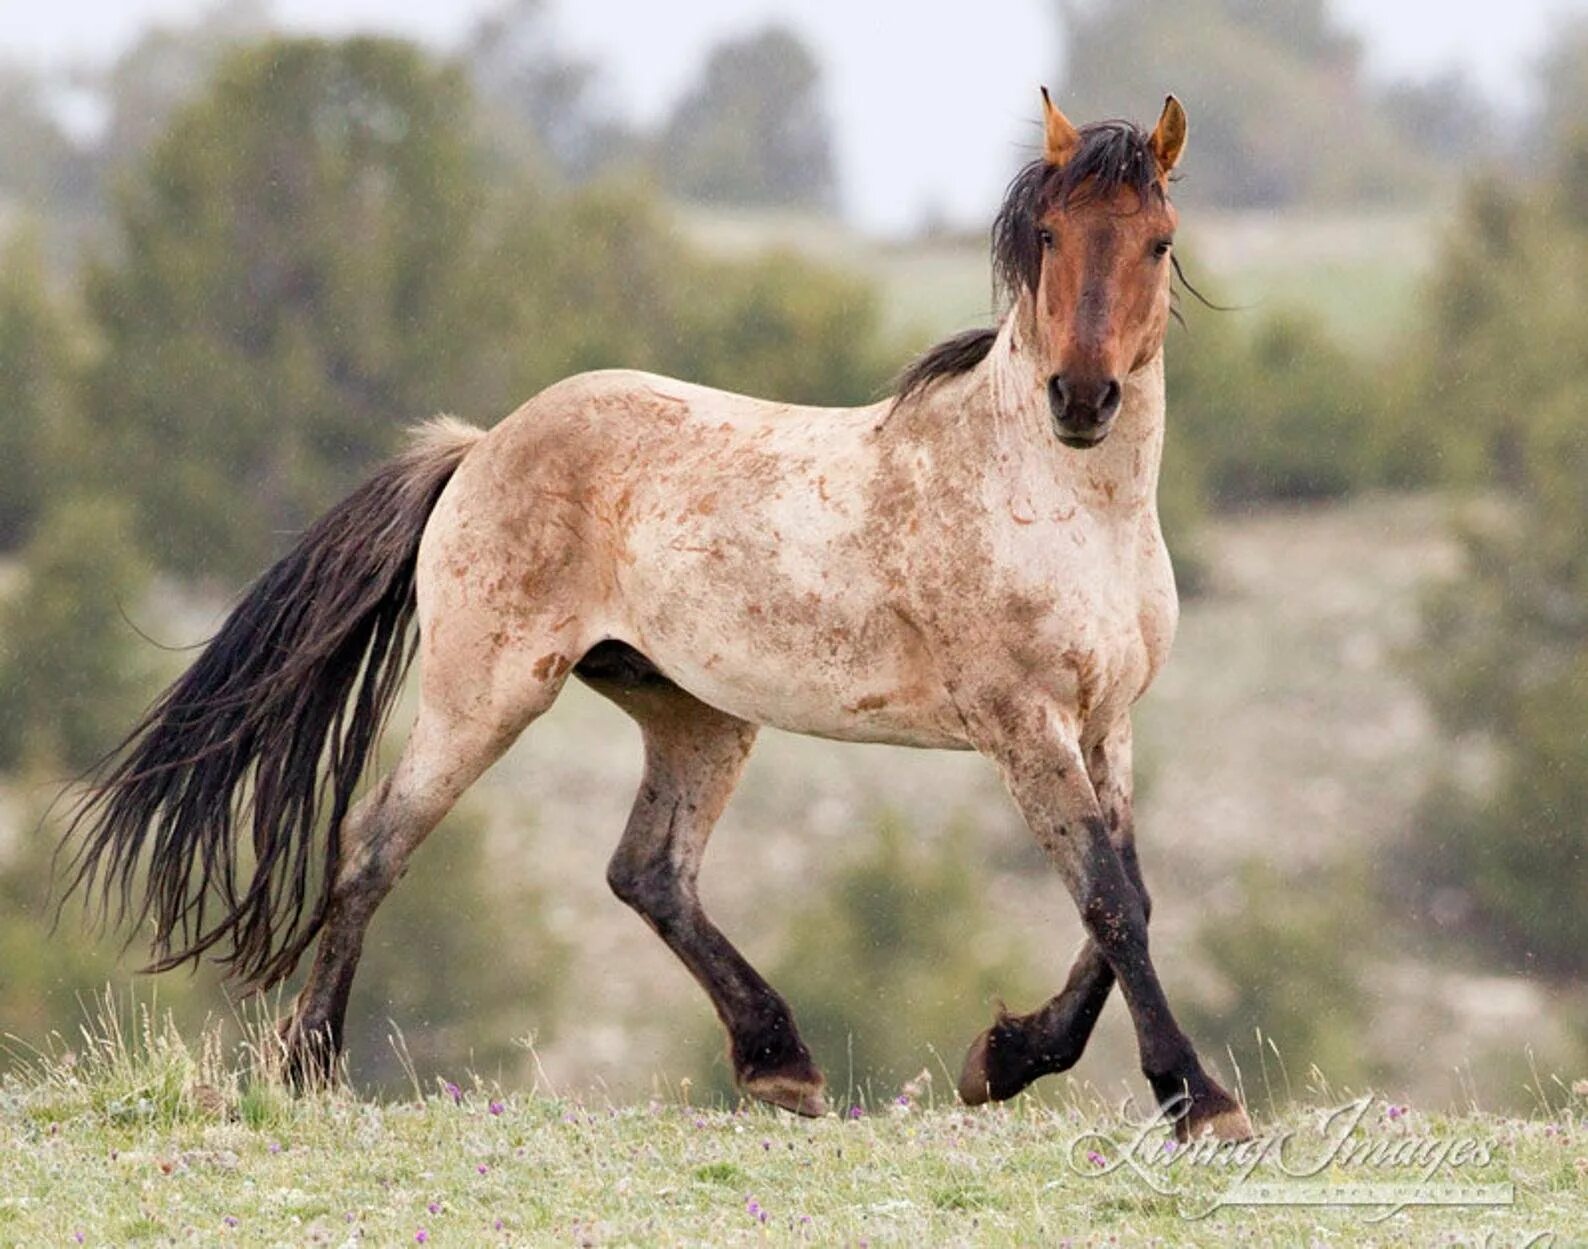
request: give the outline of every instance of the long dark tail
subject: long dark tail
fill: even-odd
[[[99,894],[102,915],[154,920],[154,971],[193,961],[218,946],[231,974],[264,987],[288,976],[324,922],[341,850],[341,829],[356,787],[414,653],[415,566],[419,542],[440,493],[482,431],[444,418],[420,428],[412,447],[312,525],[293,550],[254,583],[191,668],[164,693],[126,739],[98,768],[72,814],[67,843],[77,841],[68,890]],[[252,874],[241,891],[238,839],[247,830]],[[323,864],[316,874],[313,856],[317,833],[323,834]]]

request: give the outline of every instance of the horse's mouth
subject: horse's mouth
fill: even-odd
[[[1111,424],[1084,430],[1068,429],[1054,421],[1054,432],[1060,443],[1069,448],[1079,450],[1087,450],[1097,447],[1106,439],[1111,429]]]

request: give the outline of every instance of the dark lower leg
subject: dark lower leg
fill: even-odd
[[[753,727],[703,705],[675,688],[614,696],[640,723],[646,739],[646,772],[622,839],[609,865],[608,880],[615,893],[646,920],[704,988],[727,1032],[736,1081],[745,1092],[800,1114],[824,1114],[823,1079],[799,1035],[789,1006],[708,918],[698,900],[695,883],[706,842],[739,777],[754,737]]]
[[[299,1085],[329,1080],[334,1076],[343,1045],[346,1010],[367,927],[378,906],[401,875],[409,857],[451,806],[451,794],[439,794],[423,804],[406,801],[394,790],[396,779],[389,779],[366,797],[346,822],[346,843],[349,848],[338,870],[336,887],[318,940],[308,976],[280,1030],[288,1076]]]
[[[960,1096],[969,1104],[1010,1099],[1040,1077],[1069,1070],[1078,1061],[1114,984],[1114,973],[1095,944],[1088,940],[1076,957],[1064,989],[1036,1011],[1025,1015],[1001,1014],[994,1024],[981,1034],[968,1052],[959,1082]]]
[[[1043,1076],[1065,1072],[1079,1061],[1115,983],[1114,972],[1096,942],[1089,937],[1073,961],[1064,989],[1036,1011],[1023,1015],[1003,1014],[970,1046],[958,1085],[961,1098],[969,1104],[1007,1100]],[[1141,875],[1133,840],[1127,826],[1118,852],[1128,880],[1140,900],[1145,923],[1152,905]]]
[[[292,1082],[300,1087],[333,1079],[343,1046],[346,1010],[368,920],[368,912],[360,919],[344,901],[333,902],[318,943],[310,974],[294,1002],[291,1013],[280,1027],[287,1073]]]
[[[1205,1070],[1193,1046],[1173,1016],[1148,952],[1146,911],[1136,886],[1129,879],[1131,868],[1108,840],[1100,822],[1088,822],[1086,854],[1089,884],[1082,903],[1082,915],[1089,934],[1118,979],[1135,1025],[1142,1069],[1159,1103],[1176,1115],[1176,1131],[1183,1139],[1210,1130],[1221,1136],[1244,1138],[1251,1135],[1250,1125],[1237,1103]]]
[[[788,1004],[742,956],[690,897],[677,908],[667,904],[643,914],[707,992],[727,1033],[736,1082],[745,1091],[799,1113],[820,1115],[826,1111],[821,1099],[824,1080],[800,1036]]]

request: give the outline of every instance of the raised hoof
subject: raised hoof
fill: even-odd
[[[759,1100],[804,1117],[821,1118],[828,1112],[824,1094],[825,1083],[820,1074],[774,1072],[748,1078],[740,1082],[743,1092]]]
[[[959,1097],[967,1105],[982,1105],[994,1099],[989,1068],[991,1028],[981,1033],[972,1044],[965,1058],[958,1084]]]
[[[1034,1055],[1018,1018],[1005,1015],[976,1038],[966,1055],[958,1085],[959,1096],[966,1105],[974,1105],[1007,1100],[1017,1095],[1043,1074],[1064,1068],[1060,1065],[1042,1061]]]
[[[1253,1138],[1254,1130],[1246,1112],[1232,1097],[1216,1086],[1195,1098],[1189,1112],[1176,1122],[1176,1134],[1181,1144],[1210,1137],[1220,1141],[1243,1142]]]

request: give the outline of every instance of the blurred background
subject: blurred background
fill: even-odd
[[[836,0],[381,3],[377,0],[63,0],[0,8],[0,1028],[9,1054],[76,1027],[84,994],[133,982],[191,1023],[234,1009],[212,972],[137,981],[116,937],[86,932],[75,904],[50,932],[51,799],[189,659],[238,590],[423,417],[443,409],[488,425],[550,381],[583,368],[634,365],[785,400],[864,404],[925,344],[993,316],[985,234],[1004,182],[1036,150],[1039,82],[1079,121],[1120,114],[1150,124],[1170,89],[1190,110],[1180,252],[1192,281],[1227,313],[1185,299],[1168,347],[1171,418],[1162,507],[1186,602],[1175,657],[1138,711],[1139,823],[1160,971],[1205,1053],[1258,1097],[1325,1078],[1428,1103],[1528,1106],[1588,1066],[1588,82],[1588,5],[1511,0],[1502,23],[1478,0],[990,0],[962,7]],[[375,1090],[402,1083],[394,1026],[423,1076],[463,1073],[622,1097],[728,1088],[715,1019],[686,973],[603,883],[641,763],[637,731],[598,698],[572,687],[425,846],[375,922],[349,1021],[354,1079]],[[888,1095],[925,1070],[941,1091],[998,999],[1027,1010],[1061,984],[1080,926],[990,769],[975,759],[766,735],[708,857],[702,891],[720,923],[787,994],[839,1096]],[[1117,1002],[1076,1075],[1110,1092],[1134,1086],[1135,1047]]]

